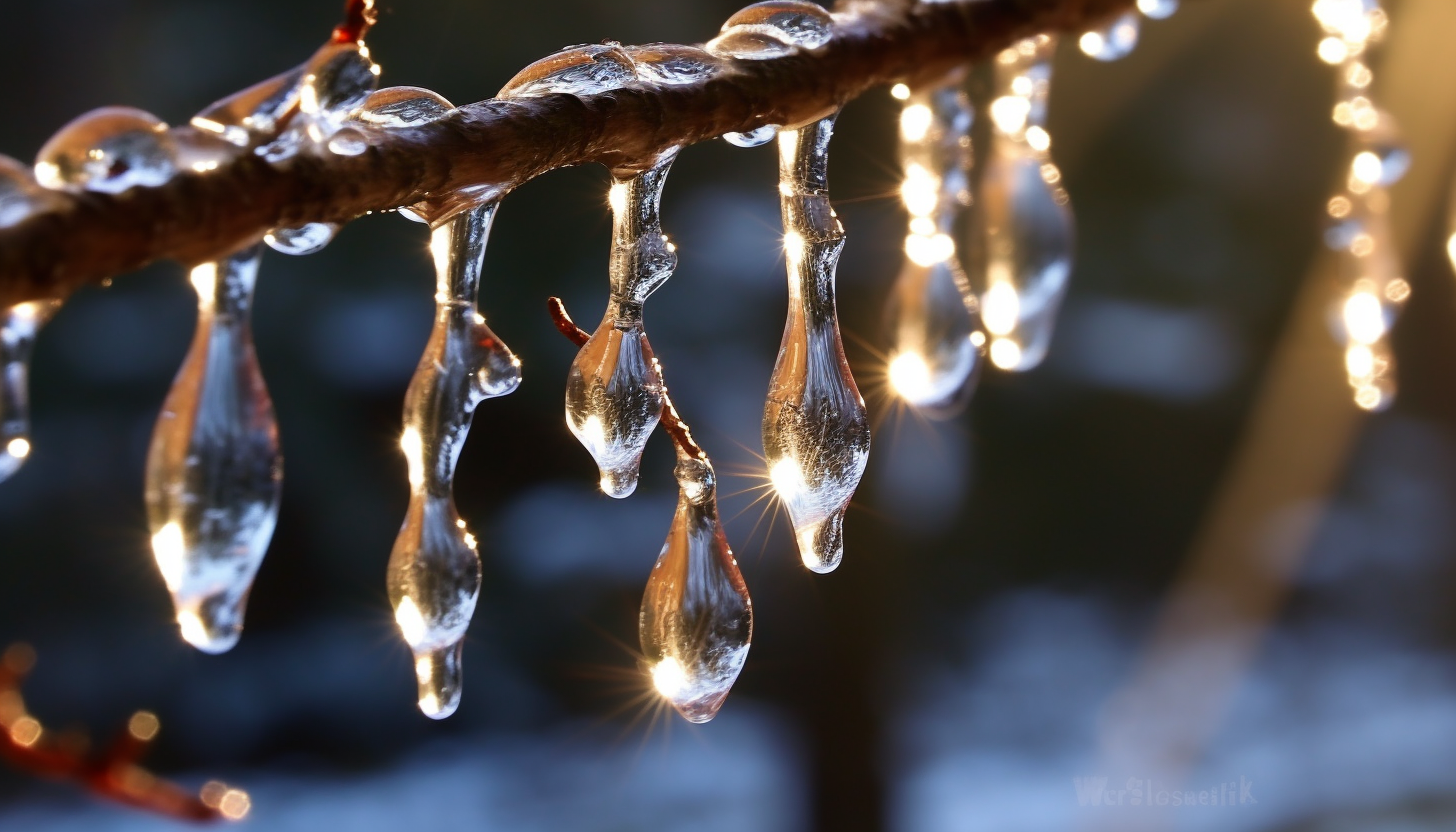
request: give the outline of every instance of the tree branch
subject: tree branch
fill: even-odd
[[[833,40],[821,49],[769,60],[726,60],[727,70],[699,83],[658,87],[636,86],[580,97],[562,94],[520,99],[494,99],[461,107],[440,120],[412,128],[364,127],[372,146],[356,157],[306,152],[275,164],[248,152],[206,173],[183,172],[156,187],[136,187],[116,196],[102,193],[60,194],[52,206],[0,232],[0,304],[65,295],[75,289],[167,257],[189,265],[250,244],[269,229],[313,222],[346,222],[363,214],[445,197],[468,188],[508,191],[551,169],[594,161],[618,168],[641,165],[669,146],[682,146],[772,123],[789,127],[815,120],[877,84],[931,82],[959,65],[986,57],[1022,38],[1041,32],[1086,30],[1131,7],[1134,0],[963,0],[943,3],[849,0],[840,9]],[[346,33],[368,29],[363,17],[341,27]],[[350,3],[362,13],[371,3]]]

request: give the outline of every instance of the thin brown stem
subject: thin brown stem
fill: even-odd
[[[378,15],[374,0],[346,0],[345,19],[333,30],[332,41],[336,43],[362,43],[369,30],[377,21]]]
[[[690,429],[673,405],[664,380],[662,389],[663,409],[660,423],[678,446],[687,454],[696,458],[707,459],[706,454],[691,436]],[[548,311],[554,324],[560,332],[579,347],[585,345],[590,338],[590,334],[576,326],[561,300],[551,296],[548,300]],[[662,370],[658,364],[659,376]]]
[[[697,83],[655,86],[643,84],[587,95],[554,94],[522,99],[494,99],[458,108],[437,121],[411,128],[365,127],[371,147],[356,156],[308,151],[274,164],[248,152],[207,172],[185,172],[156,187],[136,187],[118,195],[91,192],[59,195],[55,204],[0,233],[0,305],[64,294],[165,257],[191,265],[257,241],[267,229],[313,222],[347,222],[367,212],[445,199],[470,187],[504,193],[549,170],[593,161],[625,169],[651,162],[662,150],[771,124],[793,126],[808,123],[873,87],[894,82],[929,83],[956,67],[986,57],[1021,38],[1043,31],[1081,31],[1131,7],[1133,0],[966,0],[938,3],[852,1],[840,12],[833,41],[819,49],[769,60],[726,60],[723,71]],[[370,2],[354,2],[348,7],[361,35],[373,14]]]

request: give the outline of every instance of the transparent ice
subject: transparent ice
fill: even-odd
[[[283,161],[310,147],[325,147],[377,86],[380,69],[369,57],[367,49],[359,44],[327,44],[302,65],[212,105],[192,119],[192,127],[215,134],[238,147],[256,146],[254,152],[271,162]]]
[[[870,432],[867,412],[845,358],[837,321],[834,284],[836,264],[844,243],[844,230],[829,201],[827,191],[828,147],[833,130],[833,116],[800,129],[779,134],[781,204],[789,289],[788,319],[771,379],[762,425],[764,452],[770,480],[791,521],[803,564],[820,574],[837,568],[843,553],[843,518],[869,458]]]
[[[618,43],[576,45],[537,61],[523,69],[498,92],[497,98],[523,98],[554,94],[588,95],[631,85],[638,80],[637,70],[632,59]]]
[[[274,229],[265,234],[264,240],[270,248],[284,254],[300,256],[316,253],[326,247],[332,240],[340,229],[339,225],[331,223],[308,223],[298,227]]]
[[[724,533],[718,514],[715,471],[705,456],[692,456],[679,446],[675,474],[679,484],[679,498],[668,536],[647,584],[640,611],[639,634],[645,664],[656,690],[689,722],[704,723],[714,718],[745,663],[752,635],[752,606],[748,591]]]
[[[723,135],[723,139],[738,147],[749,148],[761,146],[773,140],[778,135],[779,126],[770,124],[745,132],[731,132]]]
[[[358,122],[371,126],[387,128],[405,128],[419,126],[442,118],[453,109],[453,105],[442,96],[428,89],[409,86],[383,88],[371,94],[353,117]],[[399,208],[399,215],[416,222],[427,222],[426,217],[436,212],[427,202]]]
[[[34,180],[31,168],[8,156],[0,155],[0,229],[20,223],[59,197],[51,191],[42,187]]]
[[[786,56],[802,50],[814,50],[827,44],[833,37],[833,18],[824,8],[814,3],[797,0],[767,0],[747,7],[732,15],[722,27],[721,34],[704,45],[708,51],[724,57],[753,60],[771,59]]]
[[[60,306],[60,301],[31,301],[17,304],[0,313],[0,432],[0,481],[6,480],[22,466],[32,450],[30,437],[29,366],[37,333]]]
[[[638,482],[640,458],[650,435],[659,422],[663,404],[662,379],[643,325],[643,304],[671,275],[677,263],[675,249],[660,228],[659,206],[662,189],[676,153],[675,149],[663,155],[650,170],[614,176],[608,198],[614,215],[609,271],[611,287],[606,312],[597,329],[576,356],[567,380],[565,413],[568,427],[598,463],[601,491],[618,499],[632,494]]]
[[[400,443],[407,462],[410,488],[409,508],[390,556],[387,583],[397,625],[415,657],[419,709],[430,718],[443,719],[457,710],[462,688],[461,645],[478,600],[482,572],[475,539],[457,512],[452,492],[456,462],[469,432],[476,407],[483,400],[515,391],[521,380],[519,359],[493,333],[477,309],[477,298],[485,250],[497,205],[493,202],[463,213],[433,231],[431,243],[437,274],[436,311],[433,329],[406,394]]]
[[[60,129],[39,151],[35,165],[35,179],[43,186],[57,190],[90,191],[118,194],[136,186],[156,186],[168,181],[176,172],[173,143],[165,123],[149,113],[130,107],[103,107],[79,116]]]
[[[1132,52],[1137,44],[1140,26],[1140,18],[1136,12],[1129,12],[1120,16],[1101,28],[1085,32],[1079,40],[1079,46],[1085,54],[1097,60],[1107,62],[1119,60]]]
[[[968,246],[979,256],[965,266],[980,296],[981,321],[990,339],[989,354],[992,363],[1001,369],[1023,371],[1039,365],[1049,348],[1058,309],[1067,289],[1073,250],[1073,224],[1068,195],[1060,186],[1061,174],[1048,153],[1051,139],[1044,126],[1055,39],[1041,34],[1002,51],[994,61],[995,87],[988,111],[992,124],[992,136],[979,183],[975,220]]]
[[[249,319],[261,247],[256,245],[221,260],[196,266],[189,275],[198,297],[198,317],[193,341],[157,420],[147,458],[145,494],[154,557],[174,603],[182,638],[207,653],[229,650],[239,639],[249,590],[266,551],[275,526],[282,479],[282,463],[273,408],[254,352]]]
[[[978,303],[959,262],[954,238],[970,200],[969,172],[972,160],[970,132],[974,115],[968,97],[955,83],[908,95],[900,120],[900,157],[906,175],[901,195],[911,220],[905,243],[906,259],[888,303],[893,342],[888,370],[890,385],[900,398],[930,416],[945,417],[958,413],[970,396],[980,365],[984,334],[979,331]]]
[[[634,64],[637,75],[642,81],[655,85],[679,85],[696,83],[706,80],[721,71],[723,64],[718,58],[699,47],[658,43],[641,46],[630,46],[623,49]]]

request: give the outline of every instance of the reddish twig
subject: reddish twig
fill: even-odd
[[[334,28],[332,39],[333,43],[362,43],[368,31],[377,22],[378,14],[373,0],[346,0],[345,15],[344,21]]]
[[[687,454],[696,458],[707,459],[706,454],[691,436],[690,429],[673,405],[664,380],[662,388],[663,411],[660,423],[680,448]],[[548,311],[556,328],[571,341],[579,347],[585,345],[590,338],[590,334],[576,326],[561,300],[551,296],[548,300]],[[661,376],[660,363],[658,369]]]
[[[0,657],[0,756],[17,769],[42,777],[79,783],[93,793],[113,801],[174,818],[196,821],[236,820],[245,816],[251,807],[246,793],[217,782],[208,782],[197,796],[166,780],[159,778],[138,764],[161,726],[156,716],[143,710],[133,715],[126,728],[101,754],[89,755],[89,744],[84,736],[62,733],[54,736],[27,710],[19,685],[34,663],[34,652],[26,645],[13,645]]]
[[[306,152],[274,164],[248,152],[207,172],[184,172],[156,187],[135,187],[121,194],[57,194],[54,204],[12,227],[0,230],[0,304],[57,296],[163,258],[193,264],[249,244],[271,228],[296,226],[309,222],[347,222],[367,212],[442,200],[472,188],[504,193],[554,168],[592,162],[625,169],[657,158],[661,151],[771,124],[790,126],[810,122],[874,86],[895,82],[928,83],[969,62],[984,58],[1020,39],[1039,32],[1084,30],[1130,7],[1134,0],[966,0],[938,3],[891,1],[879,4],[851,2],[832,42],[819,49],[769,60],[726,60],[721,73],[694,83],[655,86],[643,84],[586,95],[551,94],[532,98],[488,101],[460,107],[439,120],[411,128],[367,128],[369,148],[356,156]],[[361,21],[361,32],[373,11],[368,3],[356,3]]]

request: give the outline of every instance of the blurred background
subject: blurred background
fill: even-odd
[[[391,215],[363,217],[314,257],[265,256],[253,322],[280,423],[287,470],[279,527],[254,589],[242,644],[217,658],[184,646],[150,554],[142,500],[142,463],[154,419],[190,338],[195,300],[179,266],[162,264],[73,297],[40,337],[34,368],[34,456],[0,491],[0,642],[29,641],[40,657],[25,693],[46,724],[111,731],[142,707],[161,717],[154,767],[192,787],[217,776],[252,794],[251,829],[894,830],[929,832],[1155,828],[1239,830],[1437,830],[1456,824],[1456,514],[1456,294],[1444,251],[1456,118],[1449,0],[1390,0],[1391,31],[1376,60],[1377,95],[1406,126],[1415,156],[1392,207],[1413,296],[1394,335],[1402,390],[1392,410],[1367,418],[1354,409],[1325,316],[1330,294],[1320,218],[1344,160],[1344,137],[1329,120],[1334,70],[1314,57],[1319,31],[1305,0],[1191,0],[1169,21],[1146,21],[1138,50],[1118,64],[1098,64],[1063,42],[1052,85],[1051,134],[1080,225],[1073,284],[1048,361],[1026,375],[987,372],[967,414],[935,424],[893,405],[885,386],[883,311],[905,234],[895,151],[896,101],[877,89],[846,108],[833,143],[831,185],[850,238],[839,271],[841,327],[878,430],[838,572],[815,577],[800,566],[782,518],[757,498],[760,412],[786,305],[772,146],[746,151],[716,140],[684,151],[665,189],[663,226],[679,246],[680,268],[648,307],[647,325],[679,407],[723,474],[723,513],[757,608],[753,653],[717,720],[693,727],[649,704],[634,660],[637,606],[676,502],[668,439],[654,438],[637,495],[617,502],[597,493],[595,467],[562,422],[562,387],[574,348],[551,328],[543,299],[558,293],[581,323],[595,323],[604,305],[609,219],[602,168],[562,169],[527,185],[505,201],[493,233],[480,307],[525,364],[519,392],[481,405],[458,469],[457,501],[481,542],[486,581],[467,645],[465,698],[456,716],[437,724],[417,713],[409,653],[395,633],[383,572],[408,496],[397,439],[402,396],[431,324],[433,282],[424,228]],[[0,151],[25,160],[69,118],[101,104],[134,104],[176,124],[219,97],[304,60],[338,20],[336,0],[61,0],[6,4],[0,72],[11,83]],[[702,42],[737,5],[731,2],[384,2],[370,43],[386,84],[426,85],[458,103],[486,99],[520,67],[567,44],[602,40]],[[0,828],[36,832],[173,829],[179,824],[96,801],[71,787],[0,770]],[[1219,792],[1227,805],[1149,807],[1159,792]],[[1088,784],[1102,779],[1123,805],[1092,805]]]

